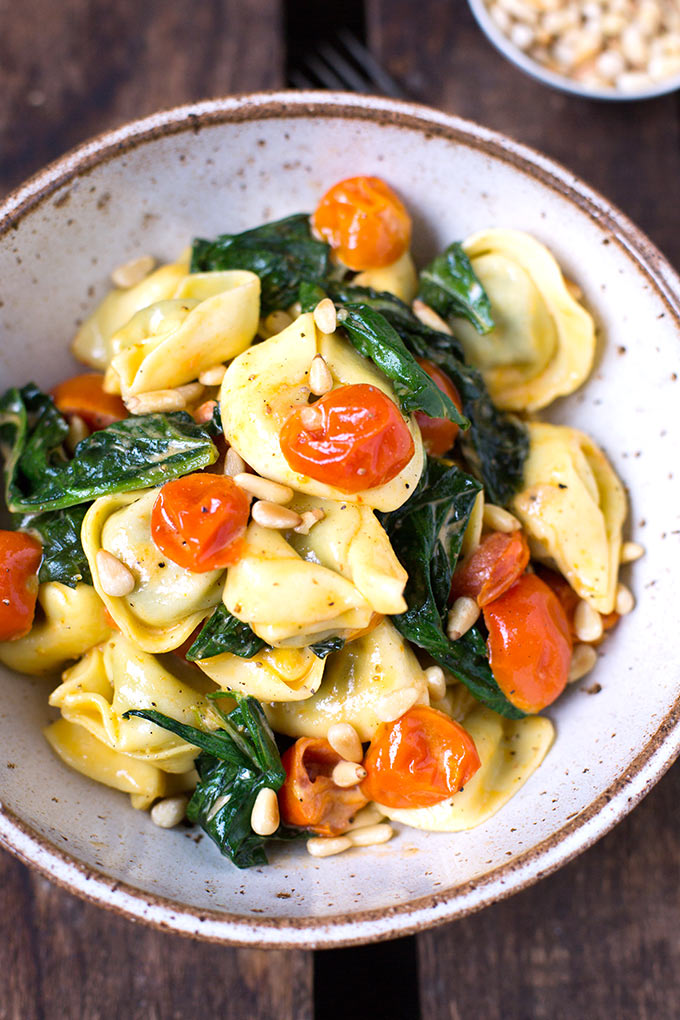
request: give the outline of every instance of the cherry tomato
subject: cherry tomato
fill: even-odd
[[[313,216],[313,226],[347,267],[353,270],[362,270],[387,266],[399,259],[409,248],[411,233],[411,219],[402,202],[390,187],[380,177],[360,176],[341,181],[332,187],[322,198]]]
[[[406,423],[397,406],[378,388],[368,384],[354,384],[336,388],[312,405],[296,408],[285,421],[280,436],[281,449],[288,464],[297,472],[350,493],[372,488],[390,481],[407,465],[414,453],[414,442]]]
[[[554,591],[563,607],[569,623],[572,639],[577,639],[574,624],[574,616],[576,608],[581,600],[579,596],[561,574],[542,565],[537,565],[535,569],[538,576]],[[605,632],[616,626],[621,615],[614,611],[608,614],[601,614],[603,628]],[[591,642],[595,645],[600,642]]]
[[[459,426],[446,418],[431,417],[421,411],[415,411],[415,417],[421,432],[425,448],[430,455],[441,456],[449,451],[454,444],[459,431]],[[462,412],[462,402],[459,392],[445,373],[437,366],[431,362],[424,359],[416,359],[418,363],[436,384],[440,390],[450,398],[458,410]]]
[[[153,506],[151,517],[151,530],[153,541],[162,553],[179,566],[199,573],[228,567],[237,561],[240,555],[249,515],[249,499],[229,477],[205,473],[196,473],[166,483],[162,488]]]
[[[51,393],[57,408],[64,416],[75,415],[80,416],[92,431],[103,429],[114,422],[128,417],[128,412],[120,396],[107,393],[103,388],[104,376],[98,373],[86,373],[66,380],[55,387]]]
[[[529,562],[530,554],[528,543],[521,529],[511,533],[492,532],[484,536],[480,544],[472,554],[455,572],[452,579],[451,594],[451,601],[462,596],[475,597],[480,608],[497,598],[510,588],[524,572]]]
[[[525,712],[535,713],[553,702],[563,690],[567,682],[572,650],[572,642],[567,617],[558,598],[549,586],[534,574],[524,574],[501,596],[483,607],[484,620],[489,632],[488,645],[490,663],[493,674],[502,691],[511,702]]]
[[[28,633],[32,625],[38,591],[38,571],[42,557],[42,546],[34,537],[22,532],[0,530],[0,640],[5,641],[18,639]]]
[[[337,786],[332,779],[333,769],[342,759],[324,738],[300,738],[282,755],[282,763],[286,772],[286,779],[278,794],[280,813],[284,823],[310,829],[321,836],[334,836],[346,831],[348,824],[356,813],[369,802],[358,786],[343,788]]]
[[[394,722],[380,724],[363,762],[368,775],[361,785],[361,789],[368,799],[392,808],[416,808],[434,805],[460,791],[480,767],[480,760],[472,737],[457,723],[444,713],[426,706],[415,706]]]

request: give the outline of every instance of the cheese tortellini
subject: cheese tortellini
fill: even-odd
[[[376,291],[391,293],[407,304],[411,303],[418,293],[418,278],[411,254],[408,250],[395,262],[385,266],[362,271],[352,279],[352,285],[370,288]]]
[[[539,242],[527,234],[516,230],[491,229],[472,234],[462,245],[491,302],[495,328],[486,335],[480,335],[465,319],[456,320],[454,330],[463,345],[467,360],[481,371],[493,400],[502,410],[535,411],[546,406],[558,397],[570,394],[584,382],[592,367],[595,348],[595,331],[592,317],[569,293],[560,269],[552,254]]]
[[[223,689],[243,695],[250,695],[261,701],[297,702],[311,696],[318,689],[323,676],[325,661],[315,655],[309,647],[299,648],[267,648],[249,659],[227,653],[196,661],[196,665]]]

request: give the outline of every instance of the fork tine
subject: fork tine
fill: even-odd
[[[372,81],[376,84],[383,93],[398,98],[405,98],[405,93],[388,73],[384,69],[373,56],[352,33],[346,30],[341,30],[337,35],[347,50]]]
[[[297,89],[304,90],[313,90],[318,87],[310,78],[297,68],[293,68],[288,75],[288,81],[290,85]]]
[[[372,82],[364,76],[351,65],[340,52],[328,44],[324,44],[319,48],[319,52],[349,90],[360,92],[372,92]]]
[[[336,89],[343,90],[347,87],[332,67],[327,66],[324,62],[318,55],[313,54],[307,56],[305,63],[307,67],[325,87],[332,90]]]

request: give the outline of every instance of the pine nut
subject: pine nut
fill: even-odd
[[[361,763],[363,759],[363,750],[361,741],[355,728],[351,724],[342,722],[331,725],[328,730],[327,739],[331,747],[347,762]]]
[[[334,333],[337,327],[337,315],[334,302],[328,297],[321,300],[314,309],[313,315],[316,326],[323,333],[327,335]]]
[[[116,287],[123,289],[128,289],[139,283],[151,272],[155,265],[155,259],[149,255],[142,255],[119,266],[112,272],[111,277],[112,281]]]
[[[480,614],[480,608],[475,599],[466,596],[462,596],[454,601],[447,619],[447,635],[451,641],[456,641],[466,633],[476,622]]]
[[[347,831],[358,829],[374,825],[384,820],[384,816],[374,803],[370,803],[360,810],[359,810],[347,827]]]
[[[623,543],[620,555],[620,562],[624,564],[636,561],[645,555],[645,548],[637,542],[628,541]]]
[[[154,413],[179,411],[186,409],[186,398],[176,389],[166,389],[147,392],[139,395],[131,395],[124,398],[125,405],[132,414],[139,415]]]
[[[188,802],[188,797],[184,795],[172,796],[159,801],[151,807],[151,820],[158,827],[166,829],[174,828],[184,819]]]
[[[323,421],[323,417],[321,411],[314,405],[307,405],[301,411],[300,416],[300,420],[305,429],[312,430],[321,428]]]
[[[115,556],[106,550],[100,548],[95,557],[97,571],[101,588],[104,593],[112,597],[122,597],[131,593],[135,587],[135,578],[129,568]]]
[[[378,845],[386,842],[395,834],[392,826],[387,823],[379,823],[374,825],[363,827],[353,831],[348,837],[351,841],[352,845],[356,847],[364,847],[374,845]]]
[[[414,687],[407,687],[398,690],[382,698],[375,707],[375,713],[382,722],[389,722],[394,721],[399,718],[414,706],[420,697],[420,691]]]
[[[177,387],[176,388],[176,392],[182,396],[187,404],[193,403],[199,400],[202,395],[203,395],[205,387],[199,382],[193,382]]]
[[[615,608],[616,612],[621,616],[629,614],[635,608],[635,600],[633,594],[627,586],[620,582],[617,584]]]
[[[284,505],[288,503],[293,499],[294,493],[293,489],[287,486],[251,473],[243,472],[232,476],[235,484],[258,499],[277,504]]]
[[[226,453],[224,471],[225,475],[232,477],[243,474],[246,467],[244,460],[233,447],[229,447]]]
[[[343,788],[347,788],[355,786],[365,778],[367,774],[366,770],[359,764],[349,761],[340,761],[334,768],[332,774],[332,779],[336,786]]]
[[[430,699],[431,702],[440,700],[446,695],[446,681],[443,669],[436,665],[428,667],[425,671],[425,675]]]
[[[264,321],[264,325],[266,330],[271,337],[281,332],[291,324],[293,320],[289,314],[282,310],[278,310],[269,314]]]
[[[487,529],[506,533],[510,533],[520,529],[521,525],[518,519],[508,511],[501,507],[490,503],[485,503],[483,513],[483,524]]]
[[[266,787],[258,792],[252,809],[250,822],[252,830],[260,836],[270,836],[279,828],[280,818],[277,795],[273,789]]]
[[[223,364],[218,364],[203,371],[198,375],[198,382],[204,386],[220,386],[226,373],[226,366]]]
[[[263,500],[254,503],[252,510],[252,517],[255,522],[263,527],[273,529],[287,529],[294,528],[302,522],[302,518],[294,511],[275,503]]]
[[[574,631],[578,640],[587,643],[597,641],[602,637],[603,631],[602,617],[587,601],[581,600],[576,608],[574,615]]]
[[[335,855],[344,852],[352,847],[352,842],[350,838],[345,836],[333,837],[335,838],[321,837],[314,837],[307,840],[306,847],[308,853],[314,857],[323,858]]]
[[[331,391],[333,387],[333,378],[326,362],[322,356],[318,354],[312,360],[309,372],[309,385],[312,394],[321,396]]]
[[[523,50],[527,50],[535,40],[535,32],[529,25],[519,22],[513,25],[510,32],[510,38],[514,45]]]
[[[297,533],[303,535],[307,535],[313,526],[325,517],[325,512],[318,507],[308,511],[304,511],[301,515],[301,523],[293,529]]]
[[[73,454],[79,442],[90,435],[90,430],[82,418],[78,414],[74,414],[69,417],[68,423],[69,431],[65,441],[65,445],[68,451]]]
[[[573,649],[572,657],[568,677],[568,682],[572,683],[579,680],[592,671],[597,662],[597,653],[591,644],[576,644]]]
[[[415,299],[412,304],[412,310],[415,315],[423,324],[436,331],[444,333],[448,335],[452,335],[452,331],[444,319],[437,314],[432,308],[419,299]]]

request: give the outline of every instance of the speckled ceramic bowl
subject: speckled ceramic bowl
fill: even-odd
[[[425,259],[444,244],[487,225],[523,228],[551,246],[570,277],[579,282],[600,326],[600,354],[592,379],[577,395],[554,406],[551,417],[589,431],[603,445],[632,493],[627,535],[645,544],[649,555],[625,571],[639,604],[604,646],[595,672],[569,690],[552,711],[558,738],[543,766],[499,814],[474,831],[444,836],[404,829],[388,844],[323,860],[312,859],[301,846],[274,852],[271,867],[239,872],[191,830],[159,831],[120,794],[96,785],[57,762],[40,734],[49,717],[46,682],[7,674],[0,679],[0,840],[14,853],[78,895],[159,927],[224,942],[289,947],[338,945],[394,936],[452,919],[510,894],[560,866],[596,840],[628,812],[672,762],[680,750],[678,630],[668,623],[680,564],[677,481],[673,477],[677,432],[680,281],[653,246],[619,213],[562,168],[484,128],[414,105],[340,94],[286,93],[232,98],[164,112],[93,141],[45,170],[8,198],[0,212],[0,374],[2,386],[32,378],[49,386],[70,371],[67,344],[77,322],[107,290],[110,268],[143,251],[170,258],[194,236],[239,229],[312,206],[332,181],[359,173],[383,174],[403,196],[415,217],[415,257]]]

